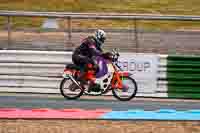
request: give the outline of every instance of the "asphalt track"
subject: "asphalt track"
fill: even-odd
[[[0,108],[21,108],[25,109],[40,108],[64,109],[72,109],[76,108],[87,109],[111,109],[115,111],[123,111],[139,109],[141,110],[150,111],[162,109],[173,109],[183,111],[185,110],[200,109],[200,101],[198,100],[169,99],[147,98],[134,98],[133,100],[126,102],[122,102],[110,97],[90,97],[84,96],[77,100],[68,100],[64,99],[61,95],[44,95],[16,94],[2,94],[1,92],[0,97]]]

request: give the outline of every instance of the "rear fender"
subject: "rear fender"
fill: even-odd
[[[65,78],[69,78],[69,75],[75,75],[73,74],[77,73],[77,71],[72,69],[65,68],[63,74],[64,79]]]

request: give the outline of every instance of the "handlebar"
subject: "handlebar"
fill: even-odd
[[[120,56],[118,51],[120,50],[113,49],[112,52],[107,52],[102,54],[102,56],[106,59],[112,60],[112,62],[117,62],[119,57]]]
[[[108,52],[103,54],[104,58],[106,58],[112,61],[115,65],[115,66],[121,70],[122,70],[120,66],[118,65],[118,61],[120,54],[119,53],[119,49],[116,49],[116,48],[111,51],[113,52]]]

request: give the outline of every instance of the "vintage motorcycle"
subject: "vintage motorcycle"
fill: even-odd
[[[87,82],[82,83],[78,80],[77,80],[81,72],[81,68],[73,64],[69,64],[65,67],[63,75],[63,79],[60,84],[60,89],[61,93],[65,98],[70,100],[72,99],[76,99],[83,95],[84,94],[88,95],[97,96],[105,94],[111,91],[114,97],[122,101],[128,101],[135,97],[135,96],[137,92],[137,85],[136,81],[132,78],[132,74],[128,72],[122,70],[118,64],[118,60],[120,55],[117,49],[113,49],[111,54],[106,54],[110,57],[100,56],[95,57],[96,64],[98,65],[98,73],[97,71],[96,73],[94,69],[89,70],[86,75],[85,75],[83,80]],[[90,83],[93,82],[92,86],[91,87]]]

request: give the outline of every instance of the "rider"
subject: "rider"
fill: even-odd
[[[72,59],[73,63],[82,68],[83,68],[83,72],[81,72],[81,74],[78,79],[79,80],[85,82],[82,80],[84,76],[89,69],[90,69],[92,65],[94,69],[95,68],[96,72],[98,70],[98,66],[97,65],[93,59],[93,57],[102,55],[103,53],[102,46],[104,42],[106,39],[106,34],[103,30],[99,29],[96,31],[95,31],[94,35],[90,36],[89,36],[82,41],[81,45],[77,47],[72,55]]]

